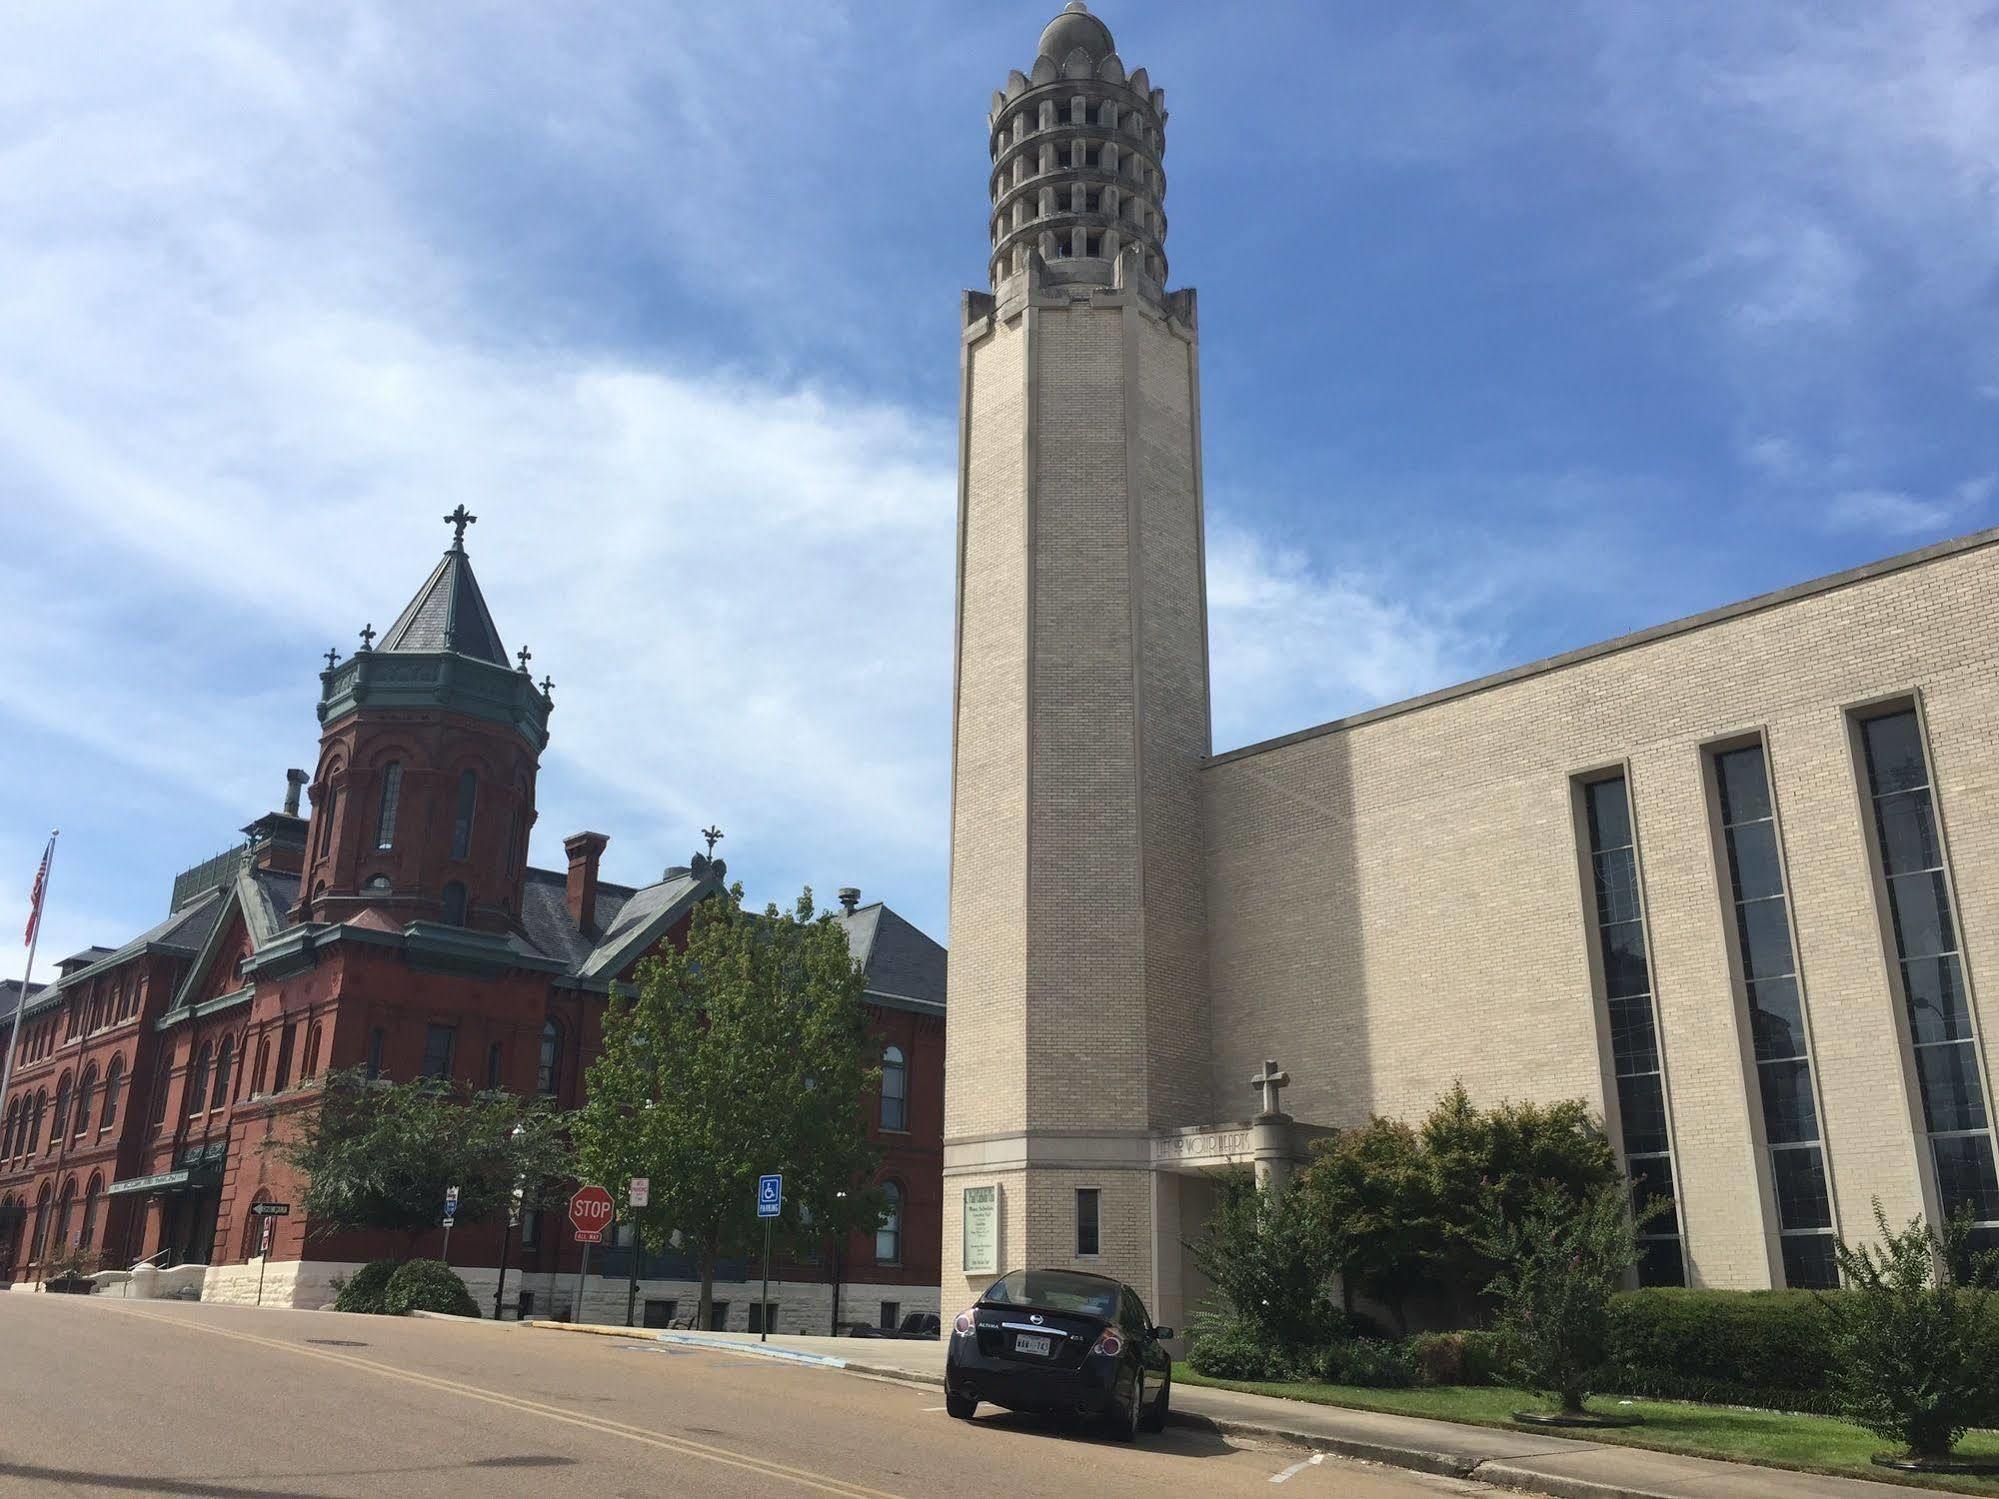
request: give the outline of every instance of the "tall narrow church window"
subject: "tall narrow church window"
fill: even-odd
[[[502,1045],[498,1042],[489,1043],[486,1072],[486,1089],[497,1090],[500,1086],[502,1067]]]
[[[1930,773],[1915,710],[1904,709],[1860,724],[1876,841],[1886,888],[1905,1006],[1939,1198],[1946,1216],[1968,1209],[1976,1222],[1975,1241],[1979,1247],[1999,1247],[1999,1178],[1981,1074],[1980,1053]]]
[[[1639,1276],[1642,1285],[1684,1285],[1685,1275],[1673,1181],[1671,1135],[1648,954],[1638,859],[1626,779],[1620,775],[1586,784],[1582,789],[1590,853],[1595,920],[1624,1152],[1635,1204],[1662,1198],[1669,1207],[1651,1220],[1641,1238]]]
[[[400,762],[392,762],[384,769],[376,837],[376,849],[387,850],[393,848],[402,774]]]
[[[50,1140],[52,1146],[67,1137],[72,1089],[72,1079],[66,1072],[59,1081],[56,1093]]]
[[[85,1069],[78,1087],[74,1111],[73,1132],[78,1138],[86,1135],[91,1125],[91,1113],[95,1100],[97,1078],[96,1065],[92,1064]]]
[[[1717,754],[1713,761],[1735,929],[1752,1036],[1756,1075],[1774,1190],[1785,1284],[1793,1288],[1830,1289],[1838,1285],[1826,1160],[1818,1119],[1802,982],[1796,970],[1785,875],[1764,748],[1755,744]]]
[[[451,854],[453,859],[463,859],[469,856],[469,852],[477,794],[477,776],[475,771],[467,768],[460,776]]]
[[[291,1082],[293,1057],[296,1043],[297,1025],[287,1023],[280,1032],[272,1090],[275,1094],[283,1092]]]
[[[884,1050],[882,1065],[881,1104],[881,1127],[885,1130],[902,1131],[907,1129],[907,1070],[903,1052],[898,1047],[891,1045]]]
[[[1079,1257],[1096,1256],[1101,1253],[1100,1214],[1100,1188],[1082,1188],[1076,1190],[1076,1253]]]
[[[300,1076],[302,1082],[318,1075],[321,1044],[322,1040],[322,1029],[319,1023],[314,1022],[309,1029]]]
[[[78,1248],[89,1248],[94,1241],[103,1186],[102,1174],[93,1174],[89,1181],[84,1200],[82,1221],[77,1240]]]
[[[383,1068],[385,1044],[385,1028],[376,1027],[371,1030],[366,1067],[366,1077],[373,1079],[383,1075]]]
[[[463,882],[453,881],[446,884],[442,893],[442,920],[446,925],[463,926],[466,920],[467,890]]]

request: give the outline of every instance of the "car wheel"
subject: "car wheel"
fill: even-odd
[[[1148,1433],[1158,1433],[1163,1431],[1167,1422],[1170,1396],[1170,1375],[1162,1384],[1157,1396],[1147,1409],[1142,1424],[1142,1429]]]
[[[946,1411],[950,1417],[962,1420],[971,1420],[974,1416],[978,1402],[974,1397],[961,1395],[946,1391]]]
[[[1123,1442],[1134,1442],[1140,1427],[1144,1405],[1143,1384],[1143,1374],[1141,1370],[1135,1377],[1131,1397],[1121,1407],[1114,1402],[1109,1413],[1111,1433],[1116,1440]]]

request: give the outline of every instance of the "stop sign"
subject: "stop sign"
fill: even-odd
[[[587,1185],[578,1189],[570,1200],[568,1212],[578,1242],[598,1243],[611,1222],[614,1212],[614,1203],[609,1193],[601,1186]]]

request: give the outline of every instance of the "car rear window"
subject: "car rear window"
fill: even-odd
[[[1056,1270],[1012,1272],[994,1283],[982,1297],[987,1303],[1029,1306],[1049,1310],[1075,1313],[1108,1320],[1115,1318],[1121,1287],[1116,1283],[1092,1276]]]

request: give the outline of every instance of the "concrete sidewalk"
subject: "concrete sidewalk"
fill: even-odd
[[[1174,1420],[1231,1434],[1259,1437],[1401,1468],[1468,1479],[1571,1499],[1883,1499],[1910,1490],[1889,1484],[1774,1469],[1520,1431],[1501,1430],[1177,1384],[1171,1396]],[[774,1335],[766,1342],[748,1333],[670,1332],[534,1321],[530,1328],[668,1341],[752,1356],[779,1356],[800,1363],[928,1384],[942,1384],[946,1342]]]

